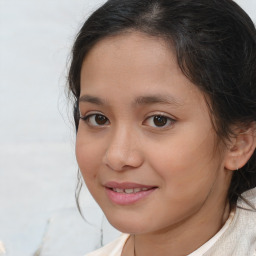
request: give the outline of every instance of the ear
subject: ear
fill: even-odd
[[[256,124],[255,122],[245,129],[241,129],[237,132],[235,137],[231,139],[231,142],[228,148],[228,150],[225,161],[225,168],[229,170],[236,170],[242,168],[248,161],[254,152],[256,147]]]

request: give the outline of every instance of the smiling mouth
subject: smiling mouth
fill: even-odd
[[[151,189],[153,189],[153,187],[151,188],[129,188],[125,189],[117,188],[109,188],[111,189],[115,192],[120,193],[130,194],[134,193],[138,193],[142,191],[147,191]]]
[[[158,187],[154,186],[149,186],[140,184],[132,183],[124,183],[110,182],[106,184],[105,183],[105,187],[108,198],[114,203],[120,205],[126,205],[133,204],[142,199],[147,197],[155,191]]]
[[[113,181],[109,181],[111,182],[108,182],[104,185],[106,188],[118,193],[123,193],[127,194],[138,193],[144,191],[146,191],[157,188],[158,187],[150,185],[146,185],[130,182],[123,182],[121,183]]]

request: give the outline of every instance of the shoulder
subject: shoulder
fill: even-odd
[[[256,243],[256,188],[252,188],[254,189],[249,190],[242,194],[242,198],[238,200],[237,207],[237,213],[236,230],[242,231],[241,232],[241,236],[243,232],[245,234],[243,235],[252,234],[254,237]]]
[[[255,247],[256,245],[256,188],[252,188],[254,189],[249,190],[242,194],[242,198],[238,200],[237,207],[237,215],[236,222],[233,223],[237,225],[234,228],[235,231],[239,232],[241,236],[247,236],[245,235],[251,236],[249,235],[253,236],[255,243]]]
[[[243,208],[248,209],[248,203],[252,205],[255,209],[256,207],[256,187],[247,191],[242,194],[242,199],[239,199],[237,204],[239,208],[240,207]],[[246,200],[243,200],[244,199]]]
[[[238,199],[237,206],[234,217],[227,229],[220,237],[217,242],[213,245],[211,249],[204,254],[205,256],[212,255],[230,255],[234,256],[249,255],[256,255],[256,210],[252,208],[256,206],[256,188],[249,190],[242,194],[242,199]]]
[[[105,255],[112,256],[121,256],[122,250],[124,245],[129,237],[129,235],[127,234],[122,234],[120,237],[103,247],[97,250],[87,254],[84,256],[107,256]]]

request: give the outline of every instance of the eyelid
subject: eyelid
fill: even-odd
[[[177,119],[167,114],[162,112],[157,112],[159,113],[155,113],[151,114],[144,119],[143,124],[148,120],[151,118],[153,118],[157,116],[160,116],[168,119],[170,123],[166,125],[162,126],[159,126],[147,125],[154,128],[161,129],[172,127],[177,120]]]
[[[83,119],[87,118],[92,115],[101,115],[105,116],[102,112],[98,111],[89,111],[87,112],[83,115],[82,116],[80,109],[79,111],[79,116],[80,114],[79,118]]]
[[[164,112],[158,111],[160,112],[154,112],[150,113],[145,116],[145,119],[156,116],[162,116],[174,121],[176,121],[179,119],[174,116],[169,114],[168,114]]]
[[[164,129],[172,127],[177,120],[178,119],[174,117],[162,112],[154,112],[156,113],[151,113],[146,116],[145,117],[143,122],[142,123],[143,125],[158,129]],[[81,115],[81,111],[80,114],[80,119],[81,119],[86,122],[86,124],[92,127],[99,128],[105,127],[106,126],[110,124],[110,120],[109,119],[106,115],[101,112],[97,111],[90,111],[85,114],[86,115]],[[151,117],[152,118],[156,117],[157,116],[158,116],[166,118],[168,120],[167,123],[162,126],[159,126],[151,124],[147,124]],[[95,115],[100,115],[104,116],[107,120],[106,124],[92,124],[88,119],[93,116],[97,116]]]
[[[87,125],[94,128],[99,128],[104,127],[108,125],[109,125],[110,122],[108,118],[103,114],[104,113],[91,111],[85,114],[86,115],[81,115],[81,114],[80,112],[80,116],[79,118],[83,120],[85,122],[86,122]],[[107,124],[99,125],[100,124],[96,125],[98,124],[92,124],[89,122],[89,118],[94,117],[92,116],[97,116],[95,115],[100,115],[105,117],[107,120]]]

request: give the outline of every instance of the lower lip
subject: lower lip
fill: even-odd
[[[157,189],[155,188],[153,188],[145,191],[141,191],[136,193],[126,194],[128,193],[119,193],[112,190],[113,189],[106,188],[107,195],[112,202],[119,205],[128,205],[133,204],[142,199],[148,196],[153,192]]]

